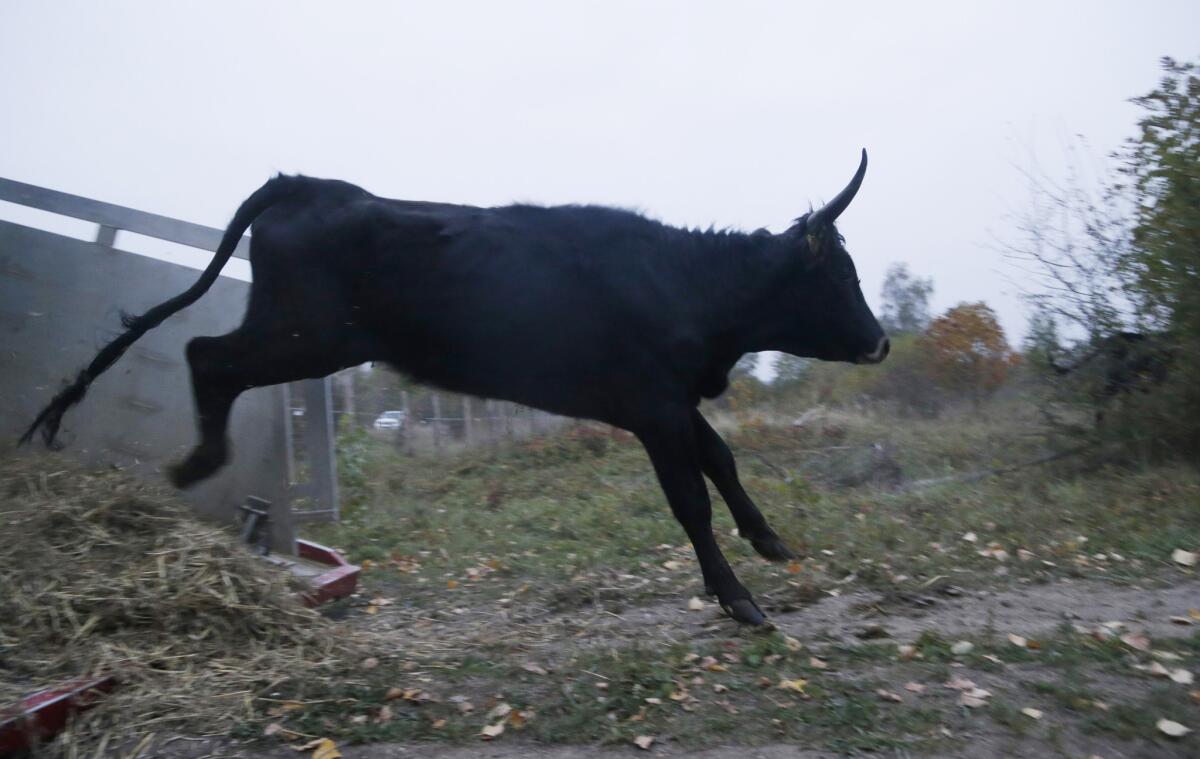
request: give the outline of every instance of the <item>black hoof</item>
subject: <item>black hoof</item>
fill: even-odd
[[[776,562],[780,562],[793,560],[797,558],[796,554],[791,551],[777,536],[773,535],[759,540],[751,539],[752,546],[759,555],[768,560]]]
[[[202,453],[198,455],[194,453],[184,461],[168,468],[168,478],[178,489],[185,489],[212,475],[225,464],[226,456],[220,453]]]
[[[742,624],[758,626],[768,623],[766,617],[752,599],[738,599],[727,603],[721,603],[723,611],[736,621]]]
[[[188,462],[185,462],[168,467],[167,474],[169,480],[177,489],[185,489],[202,479],[203,475],[197,472],[196,467],[190,466]]]

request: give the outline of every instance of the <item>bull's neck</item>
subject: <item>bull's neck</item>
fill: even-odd
[[[788,254],[777,237],[765,234],[706,235],[704,256],[708,264],[703,268],[704,282],[698,289],[702,291],[697,314],[706,340],[715,355],[735,359],[745,353],[775,349],[778,334],[783,326],[777,323],[787,312],[785,300],[793,272],[788,260]]]

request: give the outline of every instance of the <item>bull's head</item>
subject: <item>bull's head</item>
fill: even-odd
[[[797,355],[827,360],[861,363],[879,363],[889,354],[890,342],[864,299],[854,264],[834,223],[856,195],[865,175],[867,156],[864,148],[858,170],[848,185],[825,206],[802,217],[782,236],[789,248],[788,253],[803,271],[799,288],[799,319],[783,350]]]

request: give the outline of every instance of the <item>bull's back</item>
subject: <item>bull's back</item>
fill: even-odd
[[[390,352],[387,360],[418,379],[453,390],[541,405],[562,413],[598,417],[594,407],[631,380],[650,353],[646,342],[655,340],[654,295],[638,278],[637,262],[646,240],[603,226],[604,218],[532,208],[419,210],[392,205],[388,218],[370,221],[376,230],[359,235],[372,238],[353,298],[371,314],[371,325]]]

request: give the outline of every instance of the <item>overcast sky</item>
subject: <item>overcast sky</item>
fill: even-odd
[[[675,225],[784,229],[792,218],[835,194],[850,178],[863,146],[872,159],[863,190],[839,223],[874,307],[886,265],[905,260],[917,274],[933,276],[937,311],[961,301],[986,300],[1012,333],[1024,331],[1025,312],[993,241],[1014,238],[1015,216],[1030,205],[1022,170],[1036,162],[1052,176],[1064,171],[1065,148],[1083,134],[1099,159],[1133,134],[1138,111],[1127,100],[1156,86],[1163,54],[1192,60],[1200,50],[1200,2],[821,2],[323,2],[81,2],[2,0],[0,9],[0,175],[222,228],[244,197],[276,171],[342,178],[385,196],[476,204],[591,202],[633,208]]]

